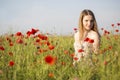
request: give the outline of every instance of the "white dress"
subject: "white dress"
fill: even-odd
[[[73,64],[76,62],[81,61],[81,58],[85,58],[89,56],[90,58],[92,54],[92,53],[97,51],[98,47],[99,46],[97,46],[99,42],[99,38],[97,33],[95,31],[91,31],[87,34],[86,38],[89,38],[94,40],[94,42],[93,43],[89,43],[83,40],[80,44],[79,37],[80,34],[79,31],[75,33],[74,36],[74,40],[75,40],[74,44],[75,54],[74,58],[77,58],[77,60],[74,60]],[[81,49],[84,50],[80,52],[79,50]]]

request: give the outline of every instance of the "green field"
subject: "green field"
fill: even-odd
[[[105,33],[106,34],[101,36],[101,42],[99,54],[95,55],[93,52],[91,63],[92,61],[93,65],[88,64],[90,63],[89,57],[87,60],[85,60],[80,62],[75,66],[73,66],[72,62],[73,64],[74,49],[73,47],[74,39],[73,35],[69,36],[60,36],[47,34],[43,34],[38,31],[31,33],[23,34],[19,32],[12,34],[1,35],[0,38],[0,80],[74,80],[78,77],[78,80],[119,80],[120,76],[120,37],[119,32],[113,32],[117,34],[109,33],[111,34]]]

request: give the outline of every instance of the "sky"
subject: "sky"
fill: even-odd
[[[65,35],[63,34],[68,34],[73,33],[73,28],[77,28],[79,20],[80,12],[85,9],[89,9],[92,10],[95,15],[99,29],[103,28],[102,27],[106,29],[110,29],[111,24],[115,24],[118,22],[120,22],[120,4],[119,6],[120,0],[58,0],[60,1],[56,0],[0,0],[0,34],[4,34],[10,32],[14,33],[20,31],[24,33],[25,32],[26,32],[32,28],[39,29],[41,32],[46,33],[55,33]]]

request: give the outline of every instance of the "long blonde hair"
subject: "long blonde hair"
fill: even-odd
[[[80,15],[79,21],[79,25],[77,26],[79,26],[80,40],[80,42],[83,38],[84,33],[85,31],[84,32],[83,21],[83,17],[87,15],[91,15],[93,18],[93,26],[91,30],[92,30],[98,33],[98,34],[100,38],[100,35],[98,31],[98,30],[97,26],[98,28],[97,24],[94,14],[91,10],[86,9],[82,11]]]

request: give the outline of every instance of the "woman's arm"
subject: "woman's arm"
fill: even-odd
[[[79,37],[79,32],[77,32],[76,34],[75,32],[74,39],[74,44],[75,54],[77,54],[79,49],[83,48],[82,47],[80,44]]]
[[[94,33],[94,41],[93,46],[93,50],[95,54],[98,54],[100,45],[100,38],[98,34],[96,33]]]

